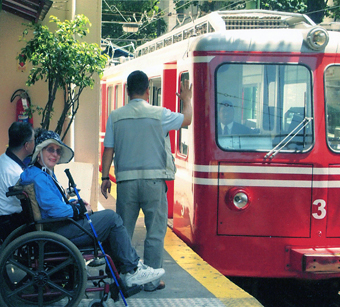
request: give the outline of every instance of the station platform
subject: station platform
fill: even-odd
[[[263,306],[253,297],[233,283],[208,264],[189,247],[173,233],[170,220],[169,225],[165,239],[164,260],[164,264],[165,274],[162,278],[166,285],[165,289],[149,292],[142,291],[126,299],[126,302],[129,307],[223,307],[228,306],[236,307],[240,306],[244,307],[253,306],[258,307]],[[138,219],[132,242],[138,253],[142,258],[144,240],[146,231],[144,225],[143,215],[141,214]],[[98,210],[105,209],[115,209],[115,197],[111,195],[107,200],[102,196],[99,197]],[[107,301],[107,307],[126,307],[121,297],[119,301],[114,303],[111,299]],[[87,307],[93,298],[89,297],[82,300],[79,307]]]

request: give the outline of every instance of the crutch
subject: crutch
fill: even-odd
[[[97,242],[105,258],[107,264],[110,270],[112,276],[122,298],[125,305],[126,306],[128,306],[124,295],[121,288],[115,275],[112,267],[105,253],[101,243],[94,228],[92,221],[88,213],[86,211],[85,215],[90,225],[94,235],[97,240]],[[69,185],[74,191],[78,199],[78,203],[82,206],[86,206],[85,205],[79,194],[75,184],[72,176],[70,173],[69,169],[65,169],[65,172],[69,180]]]

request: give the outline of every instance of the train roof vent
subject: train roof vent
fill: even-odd
[[[234,29],[269,29],[286,28],[290,28],[287,22],[279,17],[271,16],[260,17],[256,16],[224,16],[222,17],[225,22],[226,28],[227,30]]]
[[[236,11],[223,11],[219,12],[220,15],[225,23],[226,29],[277,29],[294,28],[306,26],[308,27],[316,25],[308,16],[301,14],[262,10],[238,10]]]

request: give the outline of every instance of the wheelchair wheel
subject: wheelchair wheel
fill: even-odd
[[[22,235],[31,231],[32,231],[32,227],[31,226],[23,225],[21,226],[20,226],[11,233],[5,240],[1,246],[0,250],[0,254],[2,251],[7,245],[15,239]]]
[[[40,307],[45,306],[72,307],[78,305],[84,295],[87,281],[87,277],[84,260],[78,248],[70,241],[64,237],[54,233],[45,231],[35,231],[24,235],[16,239],[5,247],[0,256],[0,299],[0,307],[16,307],[21,306],[30,307],[36,306]]]

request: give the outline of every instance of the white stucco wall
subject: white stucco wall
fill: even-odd
[[[5,151],[8,141],[8,128],[15,119],[16,103],[10,103],[10,99],[14,91],[20,88],[27,90],[34,105],[45,106],[47,99],[47,83],[40,81],[28,88],[25,84],[30,66],[23,72],[17,70],[17,64],[16,57],[25,44],[18,40],[26,26],[21,24],[29,22],[8,12],[0,11],[0,105],[1,109],[0,116],[0,154]],[[74,136],[73,141],[70,133],[65,142],[69,145],[74,146],[75,154],[75,161],[89,163],[93,165],[93,174],[92,179],[91,204],[97,204],[98,192],[99,127],[100,80],[96,75],[96,83],[93,89],[86,89],[82,94],[80,100],[80,107],[75,119],[74,128]],[[83,14],[87,16],[92,24],[89,35],[86,36],[86,41],[100,44],[101,30],[101,0],[74,0],[64,3],[55,3],[50,10],[42,23],[50,26],[49,19],[49,15],[56,15],[60,20],[70,19],[76,14]],[[57,98],[55,105],[55,110],[56,114],[62,109],[62,91],[58,91]],[[38,128],[41,119],[40,115],[34,114],[34,128]],[[52,120],[51,129],[55,128],[55,121]]]

